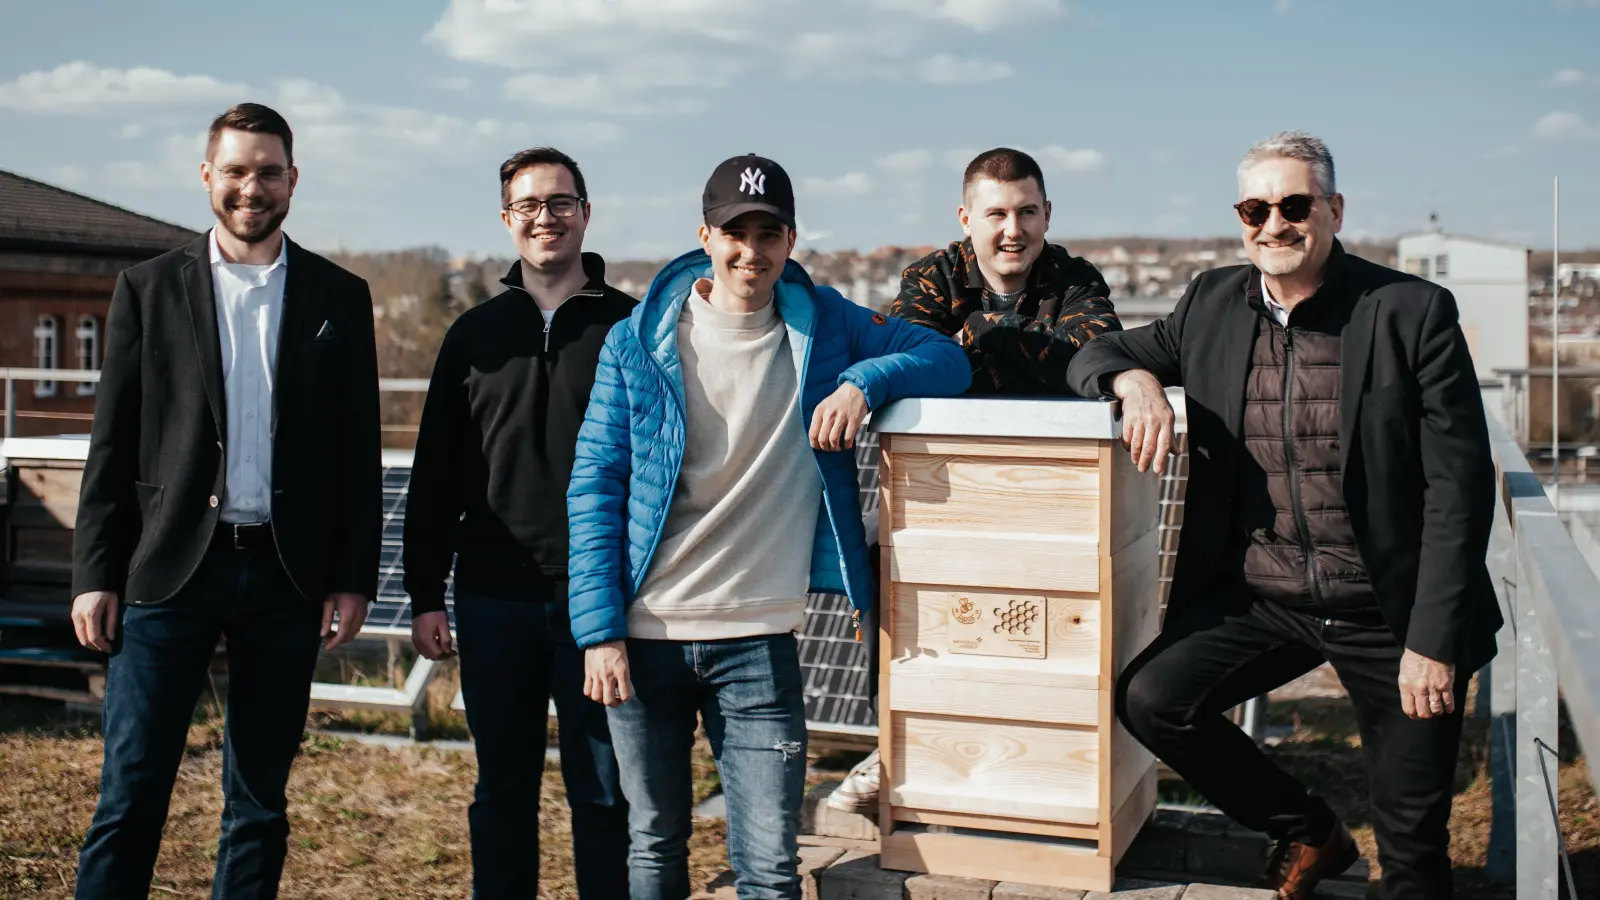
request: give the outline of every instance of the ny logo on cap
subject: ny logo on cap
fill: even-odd
[[[739,188],[739,192],[747,192],[752,196],[764,193],[765,176],[759,168],[747,168],[741,175],[741,180]]]

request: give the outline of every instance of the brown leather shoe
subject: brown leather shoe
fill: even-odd
[[[1325,879],[1343,873],[1359,859],[1360,851],[1347,828],[1341,823],[1337,823],[1335,828],[1321,845],[1315,847],[1287,840],[1279,840],[1268,863],[1263,886],[1275,890],[1280,900],[1311,900],[1315,886]]]

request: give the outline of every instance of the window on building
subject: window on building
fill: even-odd
[[[1418,257],[1409,257],[1404,260],[1403,268],[1406,273],[1422,277],[1426,277],[1426,270],[1427,262],[1426,258]]]
[[[1441,254],[1435,257],[1434,264],[1434,278],[1439,279],[1448,277],[1449,269],[1448,261],[1449,257],[1445,254]]]
[[[101,357],[101,323],[94,316],[81,316],[76,334],[78,345],[78,367],[83,370],[97,371],[100,367]],[[96,382],[77,382],[76,392],[80,396],[87,396],[95,394]]]
[[[34,330],[35,346],[35,367],[42,369],[59,369],[59,323],[56,317],[48,315],[41,315]],[[53,381],[36,381],[34,391],[35,397],[48,397],[55,396],[57,389],[57,382]]]

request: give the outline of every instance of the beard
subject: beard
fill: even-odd
[[[288,211],[286,206],[280,209],[270,202],[258,202],[253,204],[235,195],[213,199],[213,211],[219,225],[235,238],[245,243],[256,244],[266,240],[276,233],[286,218]],[[247,220],[239,214],[245,211],[250,211],[258,213],[253,219]]]

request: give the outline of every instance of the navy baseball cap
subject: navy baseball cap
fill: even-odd
[[[795,228],[795,203],[792,183],[786,172],[774,160],[754,154],[732,157],[718,165],[705,186],[703,197],[704,222],[719,229],[735,218],[748,212],[759,211],[770,213],[791,228]]]

